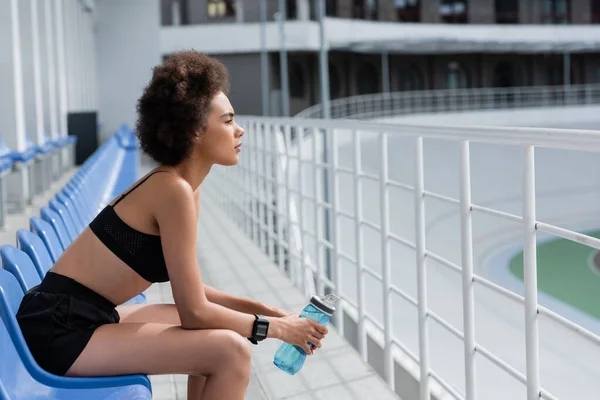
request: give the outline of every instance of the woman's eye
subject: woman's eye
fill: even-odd
[[[227,124],[229,124],[233,122],[233,119],[231,120],[226,121]]]

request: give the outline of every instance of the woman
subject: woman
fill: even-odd
[[[313,351],[308,342],[319,348],[328,328],[309,319],[249,300],[235,297],[219,291],[203,283],[196,252],[196,233],[199,210],[200,186],[214,164],[231,166],[237,164],[244,130],[234,122],[234,112],[226,94],[228,90],[228,74],[221,62],[200,53],[190,51],[176,54],[154,69],[152,78],[139,101],[137,131],[142,149],[160,165],[126,191],[101,212],[62,255],[40,285],[30,290],[23,298],[17,317],[29,347],[41,367],[54,374],[70,376],[98,376],[132,374],[188,374],[188,399],[242,399],[249,381],[251,356],[248,339],[278,338],[301,347],[310,355]],[[115,306],[146,290],[152,283],[170,281],[175,304]],[[259,318],[267,332],[260,337],[257,326]]]

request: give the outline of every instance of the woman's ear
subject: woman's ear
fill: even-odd
[[[206,130],[206,126],[203,126],[197,131],[195,136],[194,139],[194,143],[196,144],[200,144],[202,141],[202,139]]]

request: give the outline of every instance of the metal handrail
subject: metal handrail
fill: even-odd
[[[458,398],[475,399],[475,356],[477,352],[527,386],[528,399],[556,398],[540,385],[537,324],[540,315],[548,317],[583,340],[600,349],[600,337],[539,304],[537,288],[536,236],[539,231],[599,249],[600,239],[537,220],[535,212],[535,177],[534,148],[543,147],[600,152],[600,131],[495,127],[407,126],[357,121],[284,118],[240,117],[240,123],[247,130],[248,151],[238,168],[216,168],[209,188],[236,222],[305,293],[335,291],[344,299],[335,315],[336,328],[344,334],[343,312],[348,311],[355,317],[358,331],[357,351],[367,360],[367,336],[383,334],[384,378],[394,388],[394,349],[407,349],[393,334],[391,323],[392,308],[391,295],[396,294],[417,308],[419,319],[419,355],[421,399],[429,398],[434,388],[445,388],[446,393]],[[523,216],[472,203],[470,188],[470,142],[491,143],[518,146],[522,149],[521,177],[524,181]],[[471,216],[476,213],[522,225],[525,272],[524,295],[517,294],[473,272],[473,244]],[[475,340],[474,284],[488,288],[501,297],[524,304],[527,371],[523,372]],[[459,144],[460,186],[459,199],[424,189],[423,177],[423,138],[455,142]],[[460,208],[462,255],[460,266],[427,248],[425,232],[425,200],[429,197]],[[462,331],[427,306],[427,286],[426,263],[428,259],[436,261],[462,277],[464,315]],[[465,390],[459,390],[429,365],[428,326],[433,320],[456,338],[463,340],[465,353]],[[415,139],[415,186],[392,181],[388,176],[387,139],[396,135]],[[404,238],[389,231],[389,187],[396,187],[414,194],[416,238]],[[398,242],[417,252],[417,298],[391,283],[390,242]],[[379,223],[364,220],[360,203],[362,182],[379,182],[381,217]],[[360,137],[362,133],[377,134],[379,139],[379,175],[362,171]],[[381,273],[365,264],[362,238],[364,226],[381,236]],[[383,323],[367,313],[364,284],[367,276],[383,285]],[[354,211],[340,210],[337,195],[340,176],[350,176],[353,180]],[[353,222],[357,243],[354,254],[347,254],[340,248],[340,217]],[[358,293],[355,302],[345,293],[341,277],[341,262],[355,264]],[[352,149],[353,163],[351,168],[340,166],[337,154],[339,139],[347,134]],[[319,190],[320,170],[325,170],[334,195],[327,199]],[[331,225],[330,238],[323,234],[327,223]],[[292,131],[305,133],[292,141]],[[330,145],[320,147],[319,142],[325,137]],[[333,262],[327,271],[327,258]],[[309,254],[309,247],[314,251],[314,259]],[[312,180],[305,179],[306,172]]]
[[[408,114],[454,112],[493,109],[513,109],[535,107],[568,106],[592,104],[600,104],[600,84],[583,84],[579,85],[543,86],[534,86],[503,88],[446,89],[438,90],[406,91],[360,95],[332,100],[329,107],[331,118],[336,119],[344,118],[365,119],[400,116]],[[323,104],[319,103],[308,108],[296,114],[295,118],[323,118]]]

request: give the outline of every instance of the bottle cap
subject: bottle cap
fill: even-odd
[[[315,295],[310,299],[310,303],[318,309],[324,313],[330,316],[335,312],[335,306],[337,302],[340,298],[334,294],[330,294],[322,297]]]

